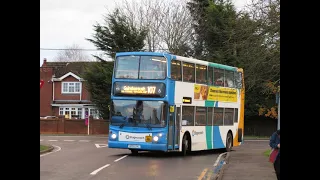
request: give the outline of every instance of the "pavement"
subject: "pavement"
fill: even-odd
[[[209,167],[212,167],[221,151],[207,151],[193,152],[190,156],[184,157],[177,153],[153,153],[143,152],[136,156],[132,156],[129,150],[113,149],[107,147],[108,137],[100,136],[40,136],[40,144],[50,144],[56,148],[50,153],[40,155],[40,179],[45,180],[123,180],[127,179],[134,180],[182,180],[201,179]]]
[[[269,145],[269,140],[245,140],[243,145],[238,147],[234,147],[229,156],[228,163],[223,171],[222,180],[277,180],[272,163],[270,163],[268,157],[264,156],[263,152],[270,148]]]

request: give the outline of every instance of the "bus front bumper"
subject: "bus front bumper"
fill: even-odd
[[[147,143],[129,142],[125,142],[113,141],[109,141],[108,143],[108,147],[111,148],[128,149],[133,149],[143,151],[162,151],[166,152],[167,150],[167,144],[161,144],[151,143]]]

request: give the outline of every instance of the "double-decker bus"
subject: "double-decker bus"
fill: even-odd
[[[224,148],[226,151],[230,151],[233,146],[239,146],[243,140],[244,114],[244,99],[245,91],[244,86],[243,69],[229,66],[165,53],[145,52],[122,52],[116,54],[112,82],[109,135],[108,142],[108,147],[113,148],[130,149],[132,154],[136,154],[140,151],[161,151],[165,152],[174,151],[180,151],[185,155],[191,151],[218,149]]]

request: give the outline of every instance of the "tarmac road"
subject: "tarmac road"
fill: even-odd
[[[222,151],[209,151],[195,152],[185,158],[178,153],[156,153],[142,152],[137,156],[132,156],[129,150],[113,149],[107,147],[107,137],[99,136],[40,136],[40,144],[50,144],[56,147],[54,152],[40,157],[40,179],[44,180],[123,180],[127,179],[134,180],[155,180],[159,179],[173,180],[182,179],[186,180],[190,179],[198,179],[205,169],[212,166],[219,155]]]

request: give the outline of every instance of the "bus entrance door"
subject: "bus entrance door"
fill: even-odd
[[[169,114],[168,131],[168,150],[174,150],[179,149],[179,139],[178,135],[180,134],[178,129],[179,129],[180,125],[179,127],[180,123],[179,118],[178,119],[175,117],[178,117],[177,114],[179,114],[181,113],[175,110],[179,110],[180,112],[180,108],[181,107],[177,108],[173,105],[172,104],[169,108]]]

